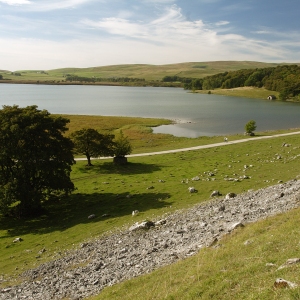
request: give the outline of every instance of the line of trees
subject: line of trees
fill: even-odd
[[[111,77],[107,78],[93,77],[86,77],[68,74],[66,76],[66,81],[73,82],[87,82],[91,83],[102,82],[122,82],[120,83],[129,82],[143,82],[146,80],[143,78],[139,78],[121,77]]]
[[[23,108],[15,106],[4,106],[0,111],[0,212],[4,214],[12,214],[19,217],[39,215],[43,210],[42,204],[49,199],[65,197],[74,190],[74,186],[70,178],[71,168],[75,162],[74,157],[75,153],[86,155],[89,167],[91,164],[91,157],[114,156],[114,163],[127,163],[126,155],[131,154],[131,146],[128,138],[124,136],[122,132],[117,137],[108,134],[104,135],[91,128],[84,129],[74,132],[69,139],[65,134],[70,119],[52,116],[47,110],[39,110],[36,105]]]

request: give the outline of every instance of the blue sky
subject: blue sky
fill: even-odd
[[[164,64],[197,61],[242,60],[272,62],[300,62],[300,0],[249,0],[245,1],[227,0],[95,0],[0,0],[0,69],[10,70],[33,69],[46,70],[67,67],[86,67],[122,64]]]

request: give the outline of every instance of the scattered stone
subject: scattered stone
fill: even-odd
[[[46,249],[44,248],[42,249],[38,252],[38,254],[42,254],[42,253],[46,252]]]
[[[110,217],[110,215],[108,214],[104,214],[101,216],[102,218],[106,217]]]
[[[149,189],[147,190],[154,189],[154,186],[150,186],[146,188]]]
[[[155,223],[151,221],[145,221],[141,223],[136,223],[129,228],[129,231],[133,231],[141,229],[149,229],[151,227],[155,226]]]
[[[277,265],[273,263],[266,263],[266,267],[273,267]]]
[[[297,284],[286,280],[281,278],[278,278],[274,283],[274,288],[289,288],[293,289],[297,287],[298,286]]]
[[[171,213],[156,221],[147,221],[136,223],[129,228],[109,233],[99,238],[92,239],[73,250],[64,253],[57,251],[56,259],[42,264],[38,258],[35,263],[40,264],[36,268],[27,270],[18,277],[18,281],[12,283],[8,292],[0,288],[0,300],[15,300],[17,295],[22,295],[21,298],[50,300],[59,299],[83,299],[100,293],[104,288],[125,280],[139,276],[195,254],[203,247],[208,246],[215,248],[220,247],[220,239],[234,229],[276,214],[280,214],[300,206],[300,180],[291,180],[291,181],[255,191],[250,190],[231,199],[215,198],[187,209]],[[293,259],[288,260],[287,266],[298,263],[298,259]],[[294,286],[293,283],[282,284],[287,287]],[[247,241],[243,244],[248,245],[252,241]],[[277,196],[283,193],[282,197]]]
[[[228,200],[236,197],[237,195],[235,193],[231,192],[227,194],[226,193],[225,199]]]
[[[218,190],[216,190],[212,192],[210,196],[210,197],[214,197],[219,196],[221,195]]]
[[[200,179],[200,177],[198,176],[194,177],[193,176],[192,181],[199,181]]]
[[[92,214],[88,216],[88,219],[93,219],[97,216],[94,214]]]
[[[223,203],[219,208],[219,212],[225,211],[225,206]]]
[[[252,244],[254,242],[251,240],[246,240],[244,243],[245,246],[248,245]]]
[[[24,240],[20,237],[16,238],[13,240],[13,243],[15,243],[23,241]]]
[[[155,226],[165,225],[167,221],[164,219],[160,220],[155,222]]]
[[[134,210],[133,212],[132,210],[132,216],[135,216],[139,214],[139,211],[138,210]]]
[[[195,193],[196,191],[197,190],[193,187],[189,187],[188,190],[190,193]]]
[[[244,227],[244,224],[240,222],[237,222],[232,224],[228,227],[228,231],[230,232],[240,227]]]
[[[292,258],[290,259],[289,259],[282,265],[277,269],[279,270],[287,267],[291,267],[289,266],[294,265],[300,263],[300,258]]]

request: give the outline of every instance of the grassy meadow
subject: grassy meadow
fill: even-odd
[[[94,160],[94,167],[86,167],[86,161],[78,161],[73,167],[71,176],[76,188],[75,192],[68,198],[59,202],[55,201],[45,203],[46,213],[37,219],[21,220],[0,216],[0,268],[1,288],[18,281],[19,274],[44,262],[60,257],[69,250],[77,247],[84,241],[104,235],[142,220],[155,218],[209,200],[209,196],[213,190],[219,190],[223,195],[229,192],[241,193],[250,189],[256,189],[299,177],[300,147],[300,138],[298,134],[285,137],[279,137],[256,141],[254,136],[250,142],[238,144],[230,144],[231,140],[246,138],[242,135],[230,136],[227,146],[178,153],[129,158],[129,163],[124,166],[115,166],[111,159]],[[196,256],[157,271],[153,274],[144,276],[104,290],[96,299],[272,299],[289,299],[290,291],[272,291],[272,283],[278,277],[285,277],[289,280],[300,282],[298,266],[275,273],[274,268],[265,268],[266,261],[280,264],[289,258],[299,256],[299,230],[297,224],[300,212],[296,210],[252,225],[229,236],[221,242],[223,246],[217,249],[204,249]],[[87,126],[113,133],[121,129],[130,139],[134,147],[133,153],[149,152],[222,142],[224,137],[176,138],[171,135],[156,135],[151,132],[151,127],[171,122],[167,120],[133,118],[78,116],[67,116],[70,120],[70,132]],[[227,177],[239,178],[247,174],[251,179],[234,182],[223,179]],[[188,188],[191,184],[199,191],[195,194],[188,193]],[[242,243],[247,239],[253,239],[253,243],[247,248]],[[258,133],[257,136],[287,132],[287,131]],[[131,212],[137,209],[141,213],[133,218]],[[200,181],[191,182],[191,177],[200,176]],[[19,243],[12,243],[18,236],[24,240]],[[89,214],[96,214],[96,219],[88,220]],[[295,293],[292,299],[299,299],[299,289]],[[182,183],[182,179],[189,179],[190,183]],[[288,143],[291,147],[282,147],[283,143]],[[213,172],[215,176],[209,177],[207,172]],[[244,165],[252,166],[245,170]]]
[[[226,96],[243,97],[251,98],[262,99],[266,100],[270,94],[275,95],[278,100],[279,98],[279,92],[273,91],[272,92],[264,88],[248,87],[238,87],[240,88],[226,89],[205,90],[200,90],[194,91],[197,93],[208,94],[208,93]]]

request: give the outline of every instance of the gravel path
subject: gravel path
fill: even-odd
[[[217,143],[204,145],[197,146],[186,148],[175,149],[162,151],[135,154],[127,155],[127,157],[133,157],[148,156],[165,154],[172,153],[182,152],[195,150],[211,148],[230,145],[232,144],[236,144],[250,141],[254,141],[279,137],[292,135],[299,134],[300,134],[300,130],[296,132],[287,133],[283,134],[279,134],[270,136],[266,136],[254,137],[243,139],[231,141]],[[109,159],[113,157],[101,157],[99,158],[91,158],[94,159]],[[74,160],[79,161],[86,160],[86,158],[77,158]]]
[[[186,210],[179,211],[173,214],[167,215],[162,219],[154,221],[149,229],[139,229],[135,226],[103,238],[81,244],[79,248],[60,258],[44,264],[35,269],[27,271],[20,276],[21,284],[0,290],[0,300],[17,299],[51,300],[56,299],[81,299],[87,296],[100,293],[103,288],[117,283],[152,271],[158,268],[195,254],[203,247],[211,246],[223,236],[236,228],[261,219],[299,207],[300,201],[300,180],[293,180],[286,183],[280,184],[256,191],[250,191],[232,198],[228,197],[222,197]]]

